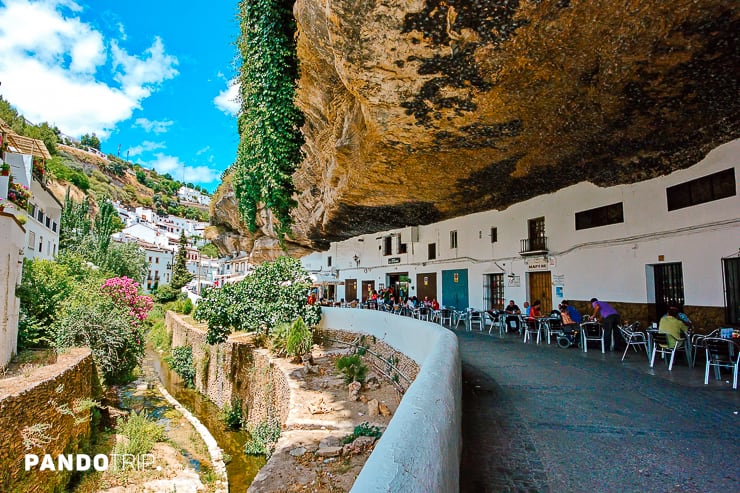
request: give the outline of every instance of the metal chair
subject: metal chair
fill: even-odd
[[[457,329],[460,323],[463,322],[465,330],[470,330],[471,326],[469,323],[470,312],[467,310],[464,310],[455,312],[455,318],[456,320],[455,325],[455,329]]]
[[[469,320],[468,323],[471,330],[474,323],[479,325],[479,331],[483,332],[484,326],[484,319],[481,311],[470,309],[469,308],[468,313]]]
[[[592,321],[581,323],[580,328],[583,351],[587,353],[587,347],[588,341],[600,341],[602,353],[605,353],[604,330],[600,323]]]
[[[703,343],[707,360],[705,370],[705,385],[708,384],[710,367],[715,367],[715,377],[720,380],[719,370],[724,367],[732,369],[733,375],[733,389],[737,390],[738,382],[738,369],[740,365],[740,345],[731,339],[715,337],[704,337]]]
[[[446,324],[451,326],[452,324],[452,313],[451,309],[443,308],[439,310],[439,314],[438,318],[440,325],[445,325],[446,322]]]
[[[622,357],[622,362],[631,346],[637,353],[638,346],[643,346],[646,352],[646,356],[650,359],[650,354],[648,350],[648,345],[645,333],[639,331],[639,322],[635,322],[628,325],[618,326],[619,329],[626,343],[625,350]]]
[[[669,354],[671,355],[668,370],[671,372],[674,361],[676,352],[680,350],[685,350],[685,339],[676,339],[674,347],[669,347],[670,343],[669,334],[661,332],[655,332],[652,336],[653,340],[652,349],[652,356],[650,362],[650,367],[654,367],[654,361],[656,353],[661,353],[662,357]]]
[[[523,341],[525,344],[528,340],[533,339],[531,335],[536,333],[536,343],[539,344],[541,339],[541,327],[539,321],[535,319],[526,319],[524,326],[524,337]]]

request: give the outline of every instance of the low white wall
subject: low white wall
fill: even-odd
[[[461,365],[456,337],[452,332],[436,324],[373,310],[330,308],[322,308],[323,316],[319,327],[373,335],[416,361],[420,367],[419,374],[405,394],[394,416],[356,480],[351,491],[356,493],[375,492],[436,492],[453,493],[459,491],[459,466],[461,454],[461,415],[462,411],[461,378]]]
[[[18,320],[20,303],[15,294],[16,286],[21,283],[22,266],[25,238],[25,230],[16,220],[13,215],[2,212],[0,216],[0,235],[3,239],[0,244],[0,368],[4,368],[16,352],[18,329]]]

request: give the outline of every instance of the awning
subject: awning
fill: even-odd
[[[310,273],[309,276],[314,286],[320,285],[337,284],[339,283],[337,278],[333,275],[329,273],[320,272],[316,273]]]

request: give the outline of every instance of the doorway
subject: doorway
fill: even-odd
[[[371,280],[364,280],[361,285],[362,287],[362,301],[366,302],[372,297],[372,293],[375,289],[375,281]]]
[[[550,313],[552,309],[552,294],[551,271],[545,271],[543,272],[528,272],[529,296],[529,301],[530,305],[538,299],[541,303],[541,311],[544,316]]]
[[[419,273],[416,280],[417,290],[417,296],[419,300],[423,300],[426,296],[430,300],[437,298],[437,282],[436,273]]]
[[[679,261],[674,263],[656,264],[652,265],[653,274],[654,300],[649,300],[654,302],[654,316],[657,321],[667,312],[668,307],[674,306],[682,311],[685,302],[682,269],[682,265]]]
[[[402,301],[406,299],[408,295],[409,289],[410,279],[407,272],[402,272],[404,273],[389,274],[387,278],[388,280],[387,287],[392,287],[393,289],[394,295],[398,300]]]
[[[468,280],[468,269],[458,269],[456,270],[442,270],[442,301],[441,305],[448,307],[453,307],[457,309],[465,309],[469,307]]]
[[[351,302],[357,299],[357,279],[345,279],[345,302]]]

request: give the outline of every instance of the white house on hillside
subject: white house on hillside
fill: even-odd
[[[4,368],[9,362],[16,351],[18,331],[18,322],[20,302],[15,293],[15,288],[21,280],[26,232],[14,216],[8,213],[0,212],[0,234],[3,238],[0,242],[0,300],[3,300],[0,304],[0,369]]]
[[[177,194],[180,199],[187,202],[197,203],[203,205],[210,205],[211,197],[196,190],[183,186],[178,190]]]

